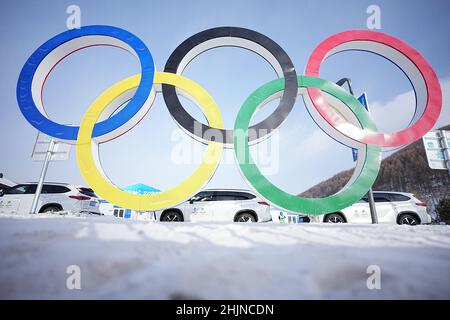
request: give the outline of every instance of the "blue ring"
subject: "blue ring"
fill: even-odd
[[[60,124],[52,121],[44,116],[38,109],[33,100],[32,93],[32,84],[35,73],[42,60],[51,52],[59,46],[73,39],[85,36],[97,35],[106,36],[118,39],[131,47],[135,52],[140,60],[142,77],[136,92],[133,97],[123,109],[109,118],[96,124],[93,131],[93,137],[98,137],[110,133],[126,123],[141,109],[151,92],[153,84],[154,72],[154,64],[152,56],[145,44],[138,37],[127,31],[116,27],[100,25],[92,25],[66,31],[57,35],[40,46],[29,58],[23,67],[19,76],[16,93],[19,107],[26,120],[33,126],[40,131],[48,135],[59,139],[70,140],[76,140],[78,134],[79,126],[69,126]]]

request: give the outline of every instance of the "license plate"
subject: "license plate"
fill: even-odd
[[[90,201],[89,206],[91,206],[95,207],[97,204],[97,202],[95,201]]]

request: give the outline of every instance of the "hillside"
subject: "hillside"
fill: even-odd
[[[433,211],[438,202],[445,196],[450,197],[450,176],[446,170],[431,170],[428,165],[422,140],[421,139],[396,152],[382,160],[381,169],[373,189],[387,191],[397,191],[414,193],[418,198],[431,204]],[[323,197],[335,193],[343,187],[352,175],[353,169],[341,172],[301,193],[300,196],[311,197]],[[450,124],[442,129],[450,130]]]

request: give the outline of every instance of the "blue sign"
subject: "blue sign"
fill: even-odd
[[[141,195],[157,193],[161,192],[160,190],[155,188],[141,183],[139,183],[131,185],[121,188],[122,190],[127,192]]]
[[[124,191],[135,194],[144,195],[157,193],[162,191],[160,190],[155,188],[141,183],[136,183],[138,184],[135,184],[120,188]],[[109,202],[101,198],[100,203],[107,203]],[[121,208],[118,206],[114,206],[114,208]]]
[[[367,111],[369,111],[367,99],[367,97],[366,93],[363,93],[357,100],[364,106]],[[352,148],[353,162],[357,161],[357,149]]]

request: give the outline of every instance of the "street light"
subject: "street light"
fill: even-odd
[[[376,209],[373,195],[373,191],[371,187],[367,193],[371,217],[372,224],[378,224],[378,221]],[[346,82],[350,93],[350,94],[354,96],[354,94],[352,88],[352,83],[350,78],[342,78],[336,82],[336,84],[342,87]]]

